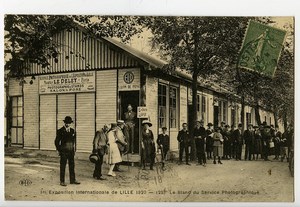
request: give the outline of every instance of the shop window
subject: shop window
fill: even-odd
[[[219,121],[220,124],[222,121],[226,123],[227,123],[227,102],[223,101],[219,101],[218,105],[219,109],[218,111],[219,111],[218,117]]]
[[[12,116],[11,135],[11,140],[12,144],[21,144],[23,143],[22,139],[23,135],[22,131],[23,125],[23,109],[22,111],[23,105],[22,96],[14,96],[16,97],[11,97],[12,103]]]
[[[162,84],[159,84],[158,91],[158,103],[159,107],[158,111],[159,117],[159,128],[166,127],[167,113],[166,114],[167,108],[167,86]]]
[[[170,86],[172,87],[170,87],[169,101],[170,119],[170,128],[177,128],[177,89],[178,88]]]
[[[232,108],[231,111],[231,125],[236,126],[236,117],[237,113],[236,112],[236,108]]]
[[[246,113],[246,123],[248,127],[248,124],[251,124],[251,113]]]
[[[205,125],[206,123],[206,113],[207,115],[206,108],[206,97],[204,96],[202,96],[202,102],[201,107],[202,105],[201,110],[201,118],[204,122]]]

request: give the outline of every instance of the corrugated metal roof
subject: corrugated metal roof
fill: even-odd
[[[120,42],[114,39],[105,37],[103,39],[120,48],[134,56],[139,59],[150,65],[155,68],[162,68],[165,64],[166,66],[167,62],[143,52],[140,51],[130,46]]]

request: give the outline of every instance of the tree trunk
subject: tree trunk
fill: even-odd
[[[242,131],[244,131],[245,116],[245,99],[243,95],[242,94],[241,101],[241,115],[240,113],[242,126]]]
[[[195,123],[197,120],[197,115],[196,117],[197,111],[197,92],[198,78],[198,74],[194,72],[193,76],[192,89],[192,101],[193,113],[189,116],[191,116],[192,123],[189,123],[190,134],[191,146],[191,160],[195,160],[196,156],[196,149],[194,137],[194,129]]]
[[[261,124],[261,120],[259,111],[259,107],[258,100],[256,100],[255,109],[255,118],[258,126],[262,125]]]
[[[274,122],[275,126],[278,126],[278,116],[277,109],[274,105],[273,110],[275,111],[273,112],[274,116]]]
[[[288,126],[287,119],[286,109],[283,116],[284,130],[285,131],[286,131]]]

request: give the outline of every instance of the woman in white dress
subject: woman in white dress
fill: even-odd
[[[116,176],[116,175],[113,171],[114,168],[116,163],[122,162],[122,160],[118,146],[116,142],[117,142],[116,133],[116,129],[117,125],[113,123],[112,125],[111,123],[111,128],[107,134],[109,149],[108,151],[107,162],[110,166],[108,173],[109,176]]]

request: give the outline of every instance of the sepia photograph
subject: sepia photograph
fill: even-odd
[[[4,201],[83,201],[108,202],[295,202],[294,168],[295,86],[295,16],[253,16],[115,15],[4,14]]]

